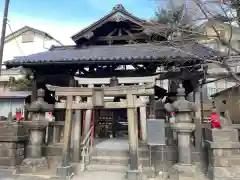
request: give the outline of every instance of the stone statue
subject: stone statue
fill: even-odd
[[[217,113],[218,115],[218,120],[219,118],[221,128],[230,128],[230,127],[232,124],[232,122],[230,118],[228,110],[225,110],[225,112],[223,114],[219,112],[214,103],[213,106],[212,113]]]
[[[222,129],[227,128],[231,128],[232,122],[230,118],[228,110],[227,109],[224,113],[224,116],[219,115],[219,119],[221,126],[221,128],[224,128]]]

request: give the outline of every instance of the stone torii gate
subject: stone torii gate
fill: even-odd
[[[127,174],[128,179],[138,179],[140,172],[139,173],[138,152],[138,144],[137,107],[145,107],[146,105],[141,99],[136,96],[150,96],[154,95],[154,84],[147,84],[145,85],[124,86],[104,87],[98,88],[94,87],[90,88],[76,87],[57,87],[55,91],[56,96],[62,96],[66,97],[66,102],[62,103],[56,103],[54,108],[61,109],[66,109],[66,114],[64,132],[64,140],[62,156],[62,162],[60,167],[58,168],[57,173],[60,176],[69,176],[73,173],[72,167],[70,163],[70,151],[72,119],[72,110],[91,110],[97,108],[106,108],[110,109],[123,108],[127,108],[128,124],[129,148],[130,159],[129,163],[129,170]],[[114,96],[116,97],[121,96],[125,96],[126,100],[119,102],[104,102],[104,96]],[[91,101],[82,102],[78,101],[72,101],[75,99],[79,99],[79,97],[91,97]],[[77,148],[75,150],[80,153],[80,142]],[[80,141],[80,133],[78,133],[79,137],[74,137],[75,141],[78,138],[79,143]],[[75,143],[73,147],[76,147]],[[76,141],[73,142],[76,143]]]

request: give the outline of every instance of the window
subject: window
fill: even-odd
[[[22,43],[34,42],[34,32],[28,31],[29,32],[25,32],[22,36]]]

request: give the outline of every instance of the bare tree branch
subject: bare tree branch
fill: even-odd
[[[166,42],[174,48],[190,56],[203,60],[204,64],[211,63],[217,64],[226,69],[233,78],[240,84],[240,79],[232,69],[229,60],[233,52],[236,54],[240,54],[240,50],[232,46],[233,30],[232,24],[236,19],[230,7],[226,6],[227,5],[225,1],[223,3],[219,2],[214,2],[214,6],[216,10],[208,7],[208,2],[200,0],[188,0],[187,2],[194,4],[194,8],[197,8],[203,17],[198,14],[196,19],[191,19],[189,23],[185,23],[184,20],[188,14],[187,11],[189,11],[186,2],[183,4],[184,9],[180,9],[181,13],[175,13],[180,17],[174,19],[178,21],[170,20],[171,23],[175,23],[174,25],[164,24],[155,21],[147,22],[145,25],[146,32],[150,34],[163,36],[167,40],[161,43]],[[210,59],[204,59],[194,54],[189,53],[184,51],[182,47],[184,46],[186,41],[198,41],[200,38],[210,40],[214,40],[219,43],[223,46],[227,48],[227,52],[221,57],[214,57]],[[223,38],[218,30],[217,26],[212,23],[211,26],[216,35],[209,35],[198,31],[191,27],[202,21],[205,21],[223,23],[229,23],[229,35]],[[179,10],[179,9],[176,9],[175,2],[177,1],[169,0],[169,4],[173,9],[166,10],[165,13],[174,14],[174,11]],[[224,22],[220,19],[220,15],[225,18]],[[231,18],[227,13],[227,11],[231,13]],[[182,45],[178,42],[182,41]],[[196,16],[197,13],[193,15]],[[176,37],[173,35],[176,34]],[[233,3],[233,1],[230,2]]]

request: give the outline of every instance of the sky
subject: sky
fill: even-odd
[[[70,37],[82,29],[86,27],[92,23],[98,20],[105,15],[109,13],[116,4],[122,4],[125,8],[127,10],[138,17],[146,19],[153,18],[156,10],[157,4],[161,4],[163,0],[158,0],[158,2],[155,0],[10,0],[9,12],[8,21],[10,25],[12,30],[14,31],[26,25],[46,32],[62,42],[65,45],[71,44],[73,43]],[[4,8],[4,0],[0,0],[0,18],[2,19],[3,12]],[[11,28],[7,27],[7,34],[11,33],[10,29]]]

